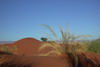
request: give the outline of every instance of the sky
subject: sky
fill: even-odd
[[[42,38],[40,37],[45,37],[44,32],[49,33],[42,25],[43,24],[45,24],[50,25],[57,34],[59,36],[60,36],[59,27],[62,26],[64,30],[68,24],[68,26],[69,30],[76,35],[83,35],[85,34],[92,35],[91,39],[95,39],[100,37],[100,4],[100,0],[0,0],[0,41],[15,41],[23,38],[32,37],[38,39]]]

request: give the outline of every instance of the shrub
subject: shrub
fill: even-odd
[[[98,53],[100,53],[100,39],[96,39],[98,40],[92,40],[94,41],[90,42],[90,44],[88,48],[88,51]]]
[[[42,36],[41,40],[45,42],[47,42],[47,38],[43,38]]]
[[[17,46],[10,46],[12,47],[6,46],[2,46],[0,49],[1,50],[4,52],[6,52],[10,54],[12,54],[17,50]]]

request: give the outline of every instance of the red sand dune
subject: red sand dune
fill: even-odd
[[[56,57],[52,56],[53,57],[49,56],[21,56],[17,55],[19,56],[15,55],[6,55],[1,58],[0,59],[1,60],[0,63],[1,66],[0,67],[16,67],[14,66],[23,67],[74,67],[76,66],[72,63],[74,63],[71,57],[67,55],[65,56],[67,57],[54,56]],[[81,53],[79,54],[78,55],[78,59],[79,57],[78,62],[78,66],[76,67],[100,67],[100,57],[99,59],[100,55],[100,54],[90,53]],[[89,56],[91,57],[86,57]],[[92,55],[92,60],[91,58]]]
[[[82,55],[87,58],[84,58],[88,60],[87,64],[89,62],[92,64],[95,64],[95,67],[98,66],[96,67],[100,67],[100,54],[95,53],[85,52],[86,53],[81,53],[81,57]],[[84,59],[83,57],[81,60],[81,62],[83,58]],[[92,62],[91,63],[91,61],[92,61]],[[85,65],[85,64],[84,63],[84,65]],[[92,65],[92,66],[93,66],[94,65]]]
[[[0,47],[5,46],[10,46],[8,47],[12,46],[16,46],[15,45],[19,48],[18,49],[15,53],[15,54],[20,55],[26,55],[24,56],[15,56],[17,55],[13,56],[9,56],[9,58],[10,60],[8,61],[6,61],[12,65],[20,64],[23,63],[21,64],[26,64],[26,66],[29,62],[32,63],[33,66],[31,67],[34,67],[34,64],[36,65],[35,67],[46,67],[43,65],[47,64],[48,67],[71,67],[71,66],[73,62],[71,61],[71,57],[68,57],[68,56],[65,58],[56,57],[52,57],[46,56],[48,57],[36,56],[39,54],[38,49],[40,45],[40,44],[45,43],[40,41],[39,41],[33,38],[26,38],[19,40],[11,44],[8,44],[0,45]],[[92,53],[80,53],[78,54],[79,60],[79,66],[77,67],[100,67],[100,54]],[[50,49],[46,49],[41,52],[46,52],[50,51]],[[32,56],[33,57],[28,57],[28,56]],[[10,58],[10,57],[12,57],[14,58]],[[25,67],[30,67],[28,66],[27,66]],[[14,67],[13,65],[12,67]]]
[[[0,67],[16,67],[14,66],[19,67],[72,67],[72,65],[69,59],[67,57],[67,60],[62,57],[59,57],[55,56],[57,57],[45,56],[29,56],[31,57],[27,56],[15,56],[17,55],[13,56],[15,55],[11,56],[7,55],[9,56],[5,56],[5,58],[1,59],[4,61],[1,62],[1,66]]]
[[[38,48],[42,42],[32,38],[26,38],[19,40],[15,42],[12,44],[10,45],[16,45],[18,49],[17,52],[17,54],[22,55],[29,55],[29,56],[37,54]]]
[[[17,46],[17,52],[16,50],[15,54],[20,55],[31,56],[38,55],[40,53],[45,53],[51,50],[51,48],[48,48],[40,52],[39,53],[38,49],[40,46],[40,44],[44,43],[44,42],[37,40],[33,38],[25,38],[23,39],[22,39],[10,44],[6,44],[0,45],[0,47],[5,46],[10,46],[8,47],[13,46]]]

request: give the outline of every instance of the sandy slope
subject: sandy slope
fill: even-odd
[[[72,65],[69,59],[67,57],[67,61],[65,58],[61,57],[57,57],[45,56],[18,56],[14,55],[16,56],[4,56],[6,57],[2,59],[3,61],[0,67],[4,67],[2,66],[6,67],[16,67],[14,66],[23,67],[73,67],[70,65]],[[4,63],[4,64],[3,65],[3,63]],[[7,65],[8,65],[9,66],[7,66]]]
[[[27,67],[72,67],[72,63],[74,63],[70,60],[72,59],[66,55],[66,59],[65,57],[64,59],[65,56],[61,57],[57,56],[59,57],[55,56],[57,57],[52,56],[54,57],[50,56],[43,56],[45,57],[41,56],[36,56],[39,54],[38,49],[40,45],[40,44],[45,43],[40,41],[39,41],[33,38],[26,38],[19,40],[11,44],[8,44],[0,45],[0,47],[5,46],[10,46],[8,47],[15,46],[15,44],[18,48],[18,50],[14,53],[18,55],[11,56],[7,56],[3,59],[1,60],[5,61],[4,60],[10,64],[10,65],[14,65],[11,67],[14,67],[16,65],[22,65],[20,64],[24,65],[23,64]],[[79,61],[78,65],[80,65],[77,67],[100,67],[100,54],[92,53],[84,52],[86,53],[78,53]],[[48,49],[48,48],[46,49],[39,53],[42,53],[50,51],[52,49]],[[5,59],[9,59],[9,61],[7,60]],[[24,56],[21,56],[22,55]]]
[[[40,52],[39,53],[38,49],[43,42],[44,44],[44,42],[37,40],[33,38],[26,38],[22,39],[10,44],[4,44],[0,45],[0,47],[5,46],[10,46],[8,47],[13,46],[17,46],[17,52],[16,50],[15,54],[20,55],[30,56],[34,56],[35,54],[35,56],[39,54]],[[41,53],[45,53],[51,50],[51,48],[48,48],[42,51],[41,52]]]

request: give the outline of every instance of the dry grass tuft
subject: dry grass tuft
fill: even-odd
[[[51,27],[48,25],[42,25],[46,27],[46,29],[48,29],[51,33],[53,35],[48,35],[48,39],[51,40],[49,43],[45,43],[41,44],[41,48],[40,46],[39,51],[40,51],[47,47],[51,47],[55,49],[47,54],[54,53],[58,53],[56,54],[60,55],[64,53],[66,54],[69,53],[74,53],[82,51],[86,51],[87,49],[87,44],[84,42],[79,42],[76,40],[85,38],[90,37],[92,36],[90,35],[81,35],[77,36],[73,34],[70,33],[67,26],[67,29],[65,31],[61,28],[63,27],[60,27],[61,37],[62,38],[58,38],[58,37],[52,28],[53,27]],[[57,41],[60,40],[61,42],[62,43],[55,42]],[[49,36],[53,36],[54,38],[54,39],[51,37]]]
[[[49,36],[47,38],[52,41],[49,42],[51,43],[47,43],[41,44],[41,47],[39,48],[39,52],[40,51],[47,47],[51,47],[55,50],[53,50],[43,55],[45,55],[46,56],[50,54],[51,53],[56,53],[58,55],[65,54],[73,56],[75,64],[75,67],[77,67],[78,60],[77,62],[78,59],[76,53],[82,51],[86,51],[87,49],[87,44],[84,42],[79,42],[76,40],[81,39],[91,37],[91,35],[81,35],[77,36],[69,32],[68,27],[67,28],[65,31],[61,28],[63,27],[60,27],[61,37],[60,39],[58,37],[52,28],[53,27],[51,27],[48,25],[42,25],[46,27],[46,29],[48,29],[51,33],[53,35],[50,35],[47,33],[45,34]],[[57,41],[61,40],[60,41],[61,41],[61,43],[55,42]],[[52,37],[53,36],[53,39]]]
[[[17,50],[17,46],[10,46],[12,47],[6,46],[2,46],[0,49],[1,51],[6,52],[10,54],[12,54]]]

